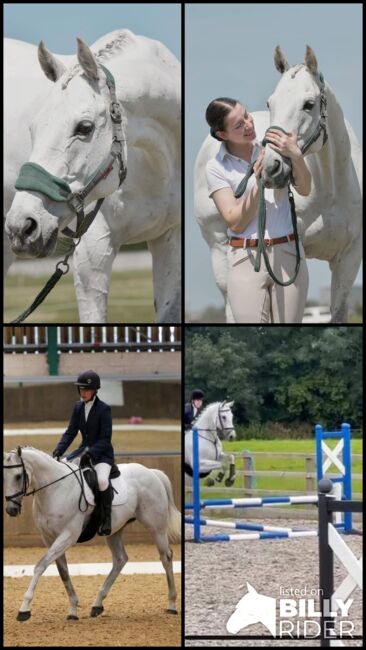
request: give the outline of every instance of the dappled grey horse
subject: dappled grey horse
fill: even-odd
[[[201,478],[208,476],[213,470],[218,469],[220,470],[215,479],[207,478],[207,485],[212,485],[216,482],[221,482],[229,469],[229,475],[225,481],[225,486],[232,486],[236,478],[235,463],[235,458],[232,454],[228,454],[223,452],[222,440],[228,440],[232,441],[236,439],[236,434],[233,421],[232,407],[234,403],[228,401],[210,403],[201,413],[194,424],[194,428],[198,430],[199,440],[199,472]],[[192,431],[188,431],[185,435],[185,472],[187,477],[192,477],[193,473],[193,438]]]
[[[297,134],[299,147],[305,149],[306,162],[312,176],[312,188],[309,196],[301,196],[292,188],[295,199],[298,231],[307,257],[328,261],[332,275],[331,286],[331,306],[332,322],[337,323],[347,322],[348,299],[362,259],[362,199],[361,195],[362,155],[360,147],[351,126],[344,117],[342,110],[329,84],[320,73],[314,52],[307,46],[304,64],[289,66],[278,46],[274,58],[275,66],[281,74],[281,79],[268,101],[269,112],[261,111],[252,113],[258,141],[263,140],[266,129],[273,125]],[[203,235],[210,249],[215,281],[225,300],[227,322],[235,322],[227,298],[227,228],[214,203],[208,196],[205,168],[208,161],[216,155],[221,144],[209,135],[205,140],[196,159],[194,177],[194,194],[195,214]],[[288,162],[266,144],[262,178],[266,188],[284,188],[290,179],[291,169]]]
[[[30,605],[39,579],[49,565],[55,561],[69,598],[70,608],[68,619],[77,620],[78,599],[69,575],[65,551],[77,542],[82,531],[89,520],[95,505],[92,493],[82,477],[80,468],[74,463],[55,460],[44,452],[31,447],[19,447],[14,451],[3,454],[4,479],[4,492],[6,500],[6,512],[11,516],[20,515],[23,497],[33,494],[33,514],[35,523],[48,550],[35,566],[34,574],[17,615],[17,621],[27,621],[31,615]],[[128,560],[122,539],[123,528],[130,521],[136,519],[147,527],[151,532],[165,570],[168,584],[168,613],[176,613],[176,596],[172,560],[172,551],[169,547],[169,541],[179,543],[181,535],[181,516],[175,505],[170,480],[161,470],[147,468],[135,462],[119,466],[121,475],[111,482],[117,493],[112,504],[112,533],[105,539],[112,553],[113,566],[97,595],[91,611],[91,616],[97,616],[103,612],[103,603],[112,585]]]
[[[75,241],[82,235],[74,254],[74,279],[81,322],[106,322],[108,293],[113,261],[121,245],[147,242],[153,261],[154,302],[157,321],[174,322],[180,321],[180,190],[180,63],[163,44],[125,30],[117,30],[101,38],[90,49],[80,38],[74,66],[47,51],[42,41],[38,49],[39,63],[34,55],[34,66],[38,65],[51,82],[49,92],[44,94],[41,85],[42,101],[27,119],[31,130],[31,150],[22,161],[17,153],[15,163],[23,162],[16,184],[17,193],[6,216],[6,230],[14,253],[23,257],[42,257],[52,253],[59,238]],[[5,60],[18,78],[30,68],[22,63],[23,57]],[[17,137],[16,128],[9,131],[7,152],[18,150],[11,142]],[[7,156],[4,166],[12,168],[14,161]],[[18,49],[33,47],[16,41]],[[17,93],[11,93],[15,105]],[[78,214],[76,229],[72,223]],[[6,115],[11,116],[10,102]],[[102,204],[102,212],[95,212]]]

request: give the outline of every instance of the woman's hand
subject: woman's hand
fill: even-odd
[[[265,150],[263,147],[254,165],[253,169],[257,182],[260,177],[263,169],[263,159],[265,154]]]
[[[292,132],[284,133],[276,129],[273,130],[269,129],[265,136],[268,141],[268,146],[283,156],[290,158],[292,160],[298,160],[302,155],[301,151],[297,144],[297,138],[296,134]]]

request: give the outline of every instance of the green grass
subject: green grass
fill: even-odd
[[[108,322],[150,322],[155,320],[155,314],[153,304],[153,289],[151,271],[136,270],[113,273],[108,305]],[[70,274],[62,277],[56,286],[34,313],[27,318],[26,323],[58,323],[79,322],[77,305],[72,275]],[[4,299],[4,322],[9,322],[15,318],[30,305],[50,276],[31,277],[24,275],[8,276],[5,286]]]
[[[304,477],[256,477],[252,488],[262,490],[276,490],[281,491],[285,494],[290,494],[294,491],[306,491],[305,470],[305,459],[272,457],[254,458],[254,470],[277,471],[282,471],[286,472],[297,471],[304,473]],[[260,452],[305,453],[311,455],[315,453],[315,447],[314,440],[253,440],[249,439],[244,441],[237,441],[232,443],[224,442],[224,451],[228,453],[241,451]],[[353,439],[352,444],[352,454],[362,454],[362,439]],[[352,460],[352,472],[362,474],[362,461]],[[362,492],[362,482],[353,478],[352,485],[353,492]],[[233,487],[238,488],[243,488],[243,476],[238,476]],[[227,496],[228,495],[217,490],[210,492],[210,498]],[[243,469],[242,461],[236,458],[236,469]],[[334,448],[335,442],[327,441],[328,446]],[[331,472],[336,473],[333,466]],[[200,484],[205,485],[205,479]]]

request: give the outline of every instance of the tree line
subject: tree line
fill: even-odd
[[[245,425],[257,423],[307,424],[312,427],[317,421],[329,428],[338,427],[345,420],[358,429],[362,427],[362,328],[357,326],[300,326],[296,327],[224,326],[187,326],[185,330],[185,387],[187,400],[192,389],[201,388],[205,394],[205,403],[227,399],[234,400],[236,421]]]

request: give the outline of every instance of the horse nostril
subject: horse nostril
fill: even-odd
[[[30,217],[26,219],[24,228],[23,229],[23,235],[29,236],[35,231],[37,227],[37,223],[34,219]]]
[[[275,160],[273,163],[271,171],[272,174],[276,174],[278,172],[281,165],[281,162],[279,160]]]

